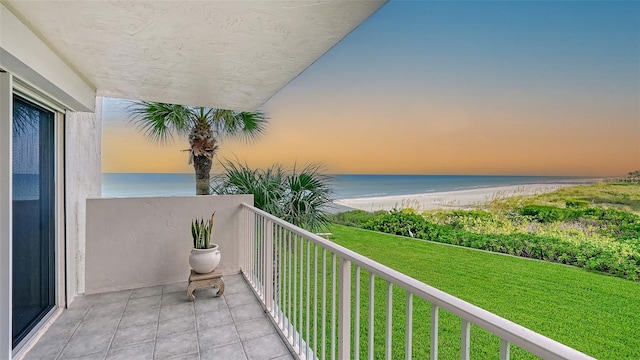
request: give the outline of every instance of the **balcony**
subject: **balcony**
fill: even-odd
[[[442,346],[456,347],[462,360],[471,358],[474,341],[472,326],[490,333],[497,342],[495,358],[509,359],[514,347],[545,359],[593,359],[584,354],[425,284],[325,239],[285,222],[249,205],[251,196],[213,196],[192,198],[94,199],[87,202],[87,237],[84,291],[90,295],[78,296],[49,328],[24,359],[91,359],[205,359],[212,358],[237,359],[307,359],[412,358],[424,353],[437,360]],[[195,303],[188,302],[186,295],[188,232],[182,228],[194,217],[208,214],[213,208],[216,212],[215,238],[223,252],[222,268],[227,286],[223,297],[213,298],[214,289],[198,291]],[[456,344],[443,343],[440,333],[452,332],[440,324],[441,312],[452,314],[460,321]],[[413,320],[414,314],[426,310],[431,323],[420,324]],[[429,343],[417,343],[413,336],[419,332],[428,332]],[[402,310],[402,323],[394,322],[393,313]],[[398,293],[404,301],[397,303]]]

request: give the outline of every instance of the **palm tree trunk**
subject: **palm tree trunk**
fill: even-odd
[[[193,162],[196,179],[196,195],[210,195],[210,172],[212,165],[212,159],[205,155],[201,155],[199,156],[193,156]]]

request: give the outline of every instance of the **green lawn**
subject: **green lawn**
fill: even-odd
[[[332,225],[333,241],[426,283],[599,359],[640,359],[640,283],[590,272],[578,268],[411,239],[337,225]],[[414,358],[429,356],[429,303],[414,298],[413,335]],[[440,324],[440,359],[459,358],[459,319],[441,311]],[[396,287],[394,291],[394,315],[393,358],[404,358],[404,292]],[[499,340],[476,327],[472,327],[472,359],[498,359]],[[375,342],[376,358],[384,358],[385,289],[383,282],[378,278],[375,295],[376,309],[375,325],[378,332]],[[362,273],[361,330],[361,358],[366,357],[368,296],[368,274]],[[518,349],[512,349],[512,359],[535,358]]]

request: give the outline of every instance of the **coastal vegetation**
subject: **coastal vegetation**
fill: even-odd
[[[223,171],[220,175],[214,177],[211,188],[213,194],[223,195],[244,194],[254,194],[254,206],[299,227],[314,231],[320,230],[328,226],[328,215],[326,211],[326,205],[332,201],[329,183],[329,178],[321,173],[321,166],[316,164],[307,165],[301,169],[295,167],[288,172],[282,165],[275,164],[265,169],[251,169],[248,165],[229,161],[222,163]]]
[[[131,120],[138,125],[138,129],[142,132],[151,140],[163,145],[173,138],[174,134],[187,135],[190,147],[189,151],[189,164],[193,164],[196,181],[196,195],[210,195],[210,173],[212,165],[212,160],[219,147],[220,141],[226,138],[238,138],[250,141],[260,136],[264,131],[267,121],[264,115],[259,112],[246,112],[202,107],[181,105],[144,101],[136,101],[131,104],[128,110]]]
[[[640,280],[640,183],[633,181],[632,172],[628,178],[589,185],[568,187],[546,194],[495,199],[481,208],[469,210],[442,210],[419,213],[410,210],[370,213],[356,210],[335,215],[332,219],[335,223],[404,236],[491,251],[575,266],[635,281]]]

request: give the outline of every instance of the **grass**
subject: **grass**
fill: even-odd
[[[427,242],[336,225],[331,227],[333,241],[437,288],[599,359],[640,359],[640,283],[590,272],[567,266]],[[429,303],[414,298],[414,335],[413,339],[414,357],[429,357]],[[447,359],[459,357],[460,321],[450,314],[441,312],[440,325],[440,358]],[[405,294],[394,287],[393,300],[394,315],[393,358],[404,358],[404,310]],[[497,338],[476,327],[472,327],[472,358],[490,359],[497,358],[499,343]],[[376,309],[375,326],[378,330],[375,342],[375,358],[384,358],[385,296],[384,284],[378,278],[375,296]],[[368,296],[368,275],[363,272],[361,283],[361,357],[366,357]],[[512,349],[512,359],[536,358],[519,349]]]
[[[617,183],[610,182],[583,186],[568,187],[548,194],[495,199],[483,209],[473,210],[435,210],[419,214],[408,210],[371,213],[352,211],[334,215],[332,219],[335,223],[406,236],[521,256],[576,266],[617,276],[634,281],[640,281],[640,213],[633,211],[640,208],[640,183],[623,182]]]

